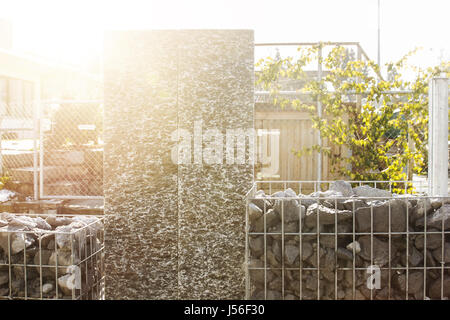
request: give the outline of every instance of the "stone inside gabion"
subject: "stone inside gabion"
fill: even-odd
[[[99,299],[103,293],[102,283],[103,273],[102,267],[103,251],[103,225],[100,218],[93,216],[76,216],[70,217],[51,215],[47,216],[29,215],[21,215],[6,213],[0,213],[0,298],[13,299],[35,298],[40,299]]]
[[[268,196],[260,189],[249,202],[248,213],[248,254],[249,298],[254,299],[407,299],[450,299],[450,206],[441,200],[418,196],[398,196],[387,191],[366,186],[353,187],[348,183],[341,181],[332,184],[328,191],[307,195],[297,194],[290,188]],[[441,284],[444,288],[441,297]]]

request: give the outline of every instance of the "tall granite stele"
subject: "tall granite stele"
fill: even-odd
[[[105,46],[105,122],[104,126],[105,146],[104,177],[106,225],[106,299],[244,299],[245,194],[253,182],[253,165],[247,157],[245,163],[231,164],[225,160],[225,134],[228,129],[253,129],[254,95],[254,51],[253,32],[248,30],[176,30],[170,31],[115,31],[106,33]],[[223,163],[205,163],[204,149],[211,143],[205,135],[211,128],[224,136]],[[186,162],[181,161],[176,151],[181,132],[188,132],[193,140],[187,144]]]

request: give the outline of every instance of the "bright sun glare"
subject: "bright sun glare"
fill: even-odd
[[[264,0],[256,2],[252,1],[208,1],[204,0],[182,1],[171,0],[165,1],[60,1],[45,0],[39,1],[1,1],[2,12],[0,16],[12,20],[14,27],[14,45],[17,49],[64,62],[80,65],[84,65],[100,57],[102,53],[102,37],[105,29],[127,29],[236,28],[255,29],[255,42],[318,41],[359,41],[373,60],[377,58],[377,0],[363,1],[350,0],[338,1],[280,1]],[[426,1],[389,1],[381,0],[381,44],[382,62],[398,59],[408,51],[422,45],[424,49],[411,61],[418,65],[427,66],[449,59],[450,45],[443,35],[448,34],[449,26],[447,11],[440,9],[445,1],[434,0]]]

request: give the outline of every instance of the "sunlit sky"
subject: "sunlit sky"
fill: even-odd
[[[109,29],[174,29],[187,28],[254,29],[256,42],[305,42],[328,41],[359,41],[372,60],[377,60],[377,0],[317,0],[313,1],[277,0],[192,0],[184,1],[168,0],[152,1],[122,0],[118,1],[110,0],[61,0],[57,1],[45,0],[32,1],[20,0],[0,0],[0,17],[12,20],[14,31],[14,49],[18,51],[32,53],[61,62],[82,65],[101,55],[103,31]],[[381,62],[398,59],[406,52],[416,47],[424,47],[420,54],[412,61],[416,64],[426,66],[450,59],[450,33],[450,0],[381,0]]]

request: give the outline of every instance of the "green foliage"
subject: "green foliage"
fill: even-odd
[[[11,184],[11,178],[9,176],[5,175],[6,176],[0,176],[0,190],[5,189],[12,190],[13,188],[13,186]]]
[[[300,57],[297,61],[292,58],[278,59],[269,58],[261,59],[255,66],[260,70],[257,74],[256,85],[270,91],[273,103],[282,108],[291,108],[309,113],[313,123],[313,127],[320,131],[322,137],[338,148],[316,145],[310,148],[295,151],[298,156],[320,151],[330,157],[332,165],[332,172],[352,180],[407,180],[406,166],[409,161],[414,163],[414,172],[421,173],[426,169],[427,158],[428,120],[428,83],[430,78],[442,72],[450,73],[450,66],[448,62],[436,67],[424,70],[406,66],[407,58],[415,52],[410,52],[397,62],[386,64],[389,80],[378,80],[375,74],[379,72],[379,66],[372,61],[363,61],[352,59],[353,53],[340,46],[333,47],[329,54],[321,59],[326,72],[320,81],[315,77],[307,77],[304,69],[307,64],[318,59],[318,52],[322,44],[306,50],[300,49]],[[279,79],[302,79],[305,84],[299,91],[309,94],[310,100],[286,98],[278,94],[280,88]],[[401,74],[409,68],[414,72],[415,78],[408,82]],[[397,90],[412,90],[407,94],[388,94],[383,92]],[[317,100],[322,103],[322,117],[318,115]]]

